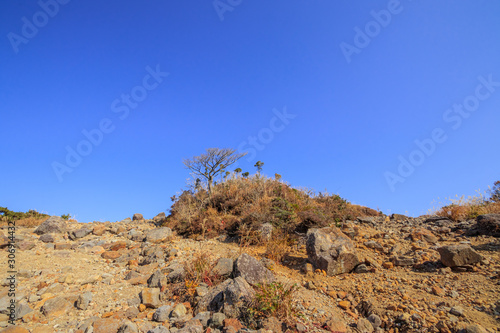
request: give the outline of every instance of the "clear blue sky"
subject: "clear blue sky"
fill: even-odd
[[[203,153],[208,147],[231,147],[252,152],[238,166],[253,173],[256,160],[263,161],[266,175],[281,174],[291,185],[336,193],[352,202],[392,213],[422,214],[444,197],[473,194],[500,179],[500,108],[500,2],[496,1],[310,1],[283,0],[271,1],[139,1],[22,0],[0,2],[0,152],[0,205],[16,211],[34,209],[56,215],[71,213],[80,221],[117,221],[139,212],[150,218],[171,206],[170,197],[184,188],[189,175],[181,160]]]

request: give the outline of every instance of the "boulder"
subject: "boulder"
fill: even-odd
[[[64,233],[66,230],[66,223],[61,217],[57,216],[51,216],[50,218],[45,221],[34,230],[34,233],[41,235],[48,233]]]
[[[173,308],[174,304],[175,303],[169,303],[171,304],[164,305],[158,308],[153,315],[152,320],[158,322],[163,322],[167,320],[168,320],[170,314]]]
[[[478,216],[476,220],[477,224],[475,229],[481,234],[490,235],[496,237],[500,237],[500,214],[486,214]]]
[[[484,259],[483,257],[468,245],[464,244],[457,245],[450,245],[441,247],[437,249],[441,257],[441,262],[446,266],[451,267],[462,266],[477,263]]]
[[[306,248],[309,260],[316,268],[323,270],[330,276],[350,272],[359,264],[359,260],[355,251],[355,247],[349,237],[336,228],[327,227],[319,229],[310,229],[307,234]]]
[[[91,228],[83,227],[83,228],[69,232],[69,234],[68,235],[71,240],[75,240],[81,238],[82,238],[92,233],[92,229]]]
[[[413,241],[417,241],[419,240],[426,241],[426,242],[434,244],[438,242],[438,238],[429,230],[424,228],[417,228],[411,233],[411,237]]]
[[[244,307],[254,298],[255,292],[248,282],[242,277],[237,277],[228,284],[224,291],[224,300],[223,313],[228,317],[239,317],[240,313],[240,308]]]
[[[160,227],[162,228],[157,228],[149,231],[145,233],[145,241],[147,242],[156,243],[160,243],[165,241],[171,237],[172,235],[172,231],[170,228],[166,227]]]
[[[242,253],[236,260],[234,264],[233,272],[235,278],[240,276],[244,278],[250,285],[254,286],[260,283],[269,283],[275,280],[274,276],[271,271],[266,268],[256,259],[245,253]]]
[[[144,220],[144,218],[142,214],[137,213],[135,214],[134,214],[132,219],[133,221],[137,221]]]
[[[153,218],[154,223],[155,222],[161,222],[165,220],[166,218],[166,214],[163,212],[162,212],[158,214]]]
[[[44,315],[48,317],[58,317],[65,314],[68,310],[72,308],[72,304],[62,296],[57,296],[59,297],[52,298],[47,300],[42,307],[41,310]]]

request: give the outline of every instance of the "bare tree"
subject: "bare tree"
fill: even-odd
[[[211,195],[213,181],[216,176],[224,171],[228,167],[247,154],[248,153],[236,153],[236,150],[228,148],[206,148],[206,153],[192,158],[183,160],[184,165],[196,175],[200,176],[206,179],[208,187],[208,191]]]

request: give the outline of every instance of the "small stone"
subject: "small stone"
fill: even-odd
[[[357,266],[354,270],[354,272],[359,274],[360,273],[368,273],[369,271],[368,267],[365,264],[361,264]]]
[[[384,262],[382,265],[384,268],[389,269],[393,268],[394,266],[395,265],[391,262]]]
[[[374,329],[370,321],[364,318],[359,318],[356,324],[357,329],[362,333],[372,333]]]
[[[54,238],[52,234],[44,234],[39,237],[39,240],[45,243],[54,243]]]
[[[381,318],[377,315],[372,313],[368,318],[367,316],[368,321],[372,324],[373,328],[376,329],[381,326],[382,322]]]
[[[113,318],[100,318],[93,322],[93,333],[116,333],[120,327],[121,322],[117,319]]]
[[[217,262],[216,266],[214,267],[213,272],[219,275],[220,276],[230,276],[233,270],[233,260],[229,258],[220,258]]]
[[[174,304],[170,304],[168,305],[164,305],[158,308],[153,315],[152,319],[157,322],[163,322],[167,320],[168,320],[170,312],[172,311],[173,305]]]
[[[437,286],[433,286],[432,289],[432,293],[435,295],[439,296],[443,296],[445,295],[445,291],[441,288]]]
[[[121,255],[122,254],[116,251],[107,251],[103,253],[102,252],[101,257],[104,259],[108,259],[113,260],[119,258]]]
[[[89,291],[84,293],[79,296],[76,302],[76,307],[81,310],[86,310],[89,304],[92,299],[93,294]]]
[[[132,322],[127,320],[122,324],[118,330],[118,333],[138,333],[138,328],[136,324]]]
[[[58,317],[64,314],[70,309],[72,308],[72,304],[63,297],[59,296],[60,297],[57,297],[46,300],[44,304],[41,309],[43,314],[48,317]]]
[[[160,289],[156,288],[144,288],[140,293],[140,295],[141,303],[145,305],[146,307],[151,308],[157,308],[160,304]]]
[[[223,313],[217,312],[212,315],[212,318],[210,324],[211,327],[216,327],[214,328],[220,327],[223,325],[223,321],[227,318],[226,317]]]
[[[187,311],[186,307],[182,304],[177,304],[172,311],[171,316],[171,317],[176,318],[180,318],[186,315]]]
[[[463,308],[459,306],[454,306],[456,307],[452,307],[449,312],[454,315],[457,316],[463,316],[464,312],[464,310]]]
[[[350,307],[350,302],[348,301],[340,301],[338,304],[338,306],[345,310],[349,309]]]

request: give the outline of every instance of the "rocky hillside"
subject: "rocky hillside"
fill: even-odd
[[[276,261],[270,260],[269,244],[256,246],[236,241],[224,234],[210,239],[189,239],[176,235],[169,227],[160,227],[165,215],[146,221],[138,213],[134,218],[112,223],[87,223],[67,222],[58,217],[52,217],[36,228],[18,227],[13,234],[4,226],[0,239],[2,269],[0,299],[0,326],[4,328],[1,332],[71,332],[75,333],[178,332],[467,332],[500,332],[500,214],[483,215],[474,220],[458,223],[443,217],[433,216],[410,218],[401,215],[365,217],[328,227],[312,229],[297,236],[297,242],[284,244],[285,251]],[[275,236],[271,225],[261,234],[270,245]],[[9,236],[16,240],[10,247]]]

